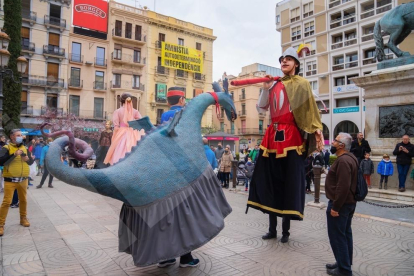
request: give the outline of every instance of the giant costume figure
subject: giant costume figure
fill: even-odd
[[[53,135],[67,134],[70,136],[57,139],[51,146],[46,159],[50,165],[49,170],[54,176],[65,182],[124,202],[120,215],[119,234],[119,251],[131,254],[136,266],[146,266],[183,255],[202,246],[218,234],[224,228],[224,219],[231,211],[215,174],[206,158],[201,137],[201,122],[202,116],[207,107],[218,102],[224,107],[229,120],[235,119],[235,107],[229,95],[224,93],[209,94],[205,92],[191,100],[181,111],[176,113],[172,120],[156,128],[150,128],[130,153],[113,166],[99,170],[83,170],[71,168],[59,162],[61,151],[69,142],[71,155],[78,159],[85,159],[92,152],[82,140],[74,139],[70,132],[58,132]],[[84,150],[82,154],[76,153],[75,147]]]
[[[262,112],[270,109],[272,123],[268,128],[260,146],[260,151],[253,175],[247,205],[269,214],[270,220],[269,232],[264,238],[276,238],[276,216],[283,217],[283,235],[282,242],[287,242],[289,234],[290,219],[303,220],[305,193],[305,164],[306,152],[312,152],[316,144],[316,138],[320,140],[322,126],[318,107],[315,102],[309,82],[298,75],[300,64],[298,60],[298,55],[293,48],[289,48],[278,61],[282,62],[284,58],[289,56],[295,59],[297,65],[294,75],[286,75],[281,78],[275,78],[269,90],[262,92],[258,104],[258,111]]]

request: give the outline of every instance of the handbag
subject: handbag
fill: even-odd
[[[30,177],[33,178],[37,175],[38,171],[38,168],[36,162],[33,162],[33,164],[29,166],[30,171],[29,174]]]

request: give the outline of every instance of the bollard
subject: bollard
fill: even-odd
[[[232,163],[232,178],[233,188],[236,188],[237,184],[237,167],[238,161],[236,160],[231,161]]]
[[[321,178],[322,166],[318,165],[319,163],[318,161],[317,164],[313,166],[314,182],[314,190],[315,188],[314,197],[314,203],[321,203],[319,202],[320,196],[320,182]]]

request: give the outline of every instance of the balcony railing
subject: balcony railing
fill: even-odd
[[[76,54],[72,53],[69,53],[69,60],[72,62],[83,63],[83,55]]]
[[[162,41],[156,41],[155,44],[155,48],[157,49],[161,49],[162,45]]]
[[[36,22],[37,18],[37,13],[35,12],[24,10],[22,10],[22,19],[25,20]]]
[[[95,66],[106,67],[107,67],[107,60],[102,58],[96,58],[95,56],[94,62]]]
[[[245,100],[246,99],[246,95],[244,94],[245,95],[242,94],[240,95],[239,96],[239,100]]]
[[[330,27],[331,29],[339,27],[342,25],[342,17],[338,17],[340,18],[332,19],[331,18]]]
[[[19,112],[23,115],[33,115],[33,106],[23,106],[22,104],[21,108],[21,112]]]
[[[241,110],[243,111],[239,111],[238,114],[239,117],[245,117],[246,115],[246,110]]]
[[[111,81],[110,84],[111,88],[120,88],[122,87],[121,82],[122,81]],[[124,88],[126,88],[126,86],[124,83]]]
[[[196,80],[201,81],[205,81],[205,75],[200,73],[194,73],[193,77],[195,81]]]
[[[339,43],[335,43],[331,45],[331,48],[332,50],[342,48],[343,46],[343,42],[337,42]]]
[[[64,79],[58,78],[56,78],[52,76],[47,77],[43,76],[29,75],[22,75],[22,83],[23,85],[34,86],[46,87],[53,88],[64,88]]]
[[[333,66],[332,69],[334,71],[340,70],[344,69],[344,64],[342,63],[343,64],[338,64]]]
[[[242,128],[238,129],[238,135],[264,135],[265,133],[266,132],[262,129],[258,128]]]
[[[369,57],[371,58],[367,58],[363,59],[363,65],[374,64],[376,63],[376,59],[373,57]]]
[[[51,25],[56,26],[60,28],[66,28],[66,19],[63,19],[55,17],[49,15],[45,15],[44,18],[44,23],[48,25]]]
[[[96,90],[107,90],[106,83],[104,82],[99,81],[95,81],[94,83],[93,81],[93,89]]]
[[[357,39],[355,38],[351,39],[349,39],[344,41],[344,45],[345,47],[348,46],[353,45],[357,43]]]
[[[36,52],[35,51],[35,44],[33,42],[29,42],[26,40],[22,40],[21,43],[21,47],[22,51]]]
[[[392,9],[392,4],[387,4],[389,5],[385,5],[377,8],[376,11],[377,14],[383,13]]]
[[[183,70],[175,70],[175,77],[184,78],[188,78],[188,72]]]
[[[292,23],[300,20],[300,16],[295,17],[291,18],[290,22],[291,20],[291,24]]]
[[[146,63],[144,62],[141,61],[145,61],[145,58],[143,59],[135,57],[132,55],[125,54],[121,53],[113,52],[111,55],[111,59],[114,61],[129,63],[144,64]]]
[[[306,74],[306,76],[310,76],[315,75],[317,74],[317,70],[310,70],[312,71],[307,71]]]
[[[343,25],[346,25],[352,23],[356,21],[356,17],[355,13],[351,13],[353,14],[349,14],[345,16],[344,15]]]
[[[97,119],[102,120],[107,119],[107,112],[106,112],[102,110],[82,110],[74,108],[71,110],[69,110],[69,113],[73,114],[79,117],[79,118],[88,119]]]
[[[69,78],[68,82],[68,86],[73,88],[77,88],[79,89],[83,88],[83,80],[82,80],[75,78]]]
[[[56,113],[58,117],[63,115],[63,108],[52,107],[42,106],[41,107],[41,115],[44,115],[48,112]]]
[[[368,10],[367,10],[362,13],[361,14],[360,16],[361,20],[367,18],[368,18],[375,15],[375,10],[376,9],[372,8]]]
[[[371,40],[375,39],[374,38],[374,34],[368,34],[361,36],[361,41],[363,42]]]
[[[312,16],[313,15],[313,11],[309,11],[309,12],[303,14],[303,18],[307,18],[308,16]]]
[[[65,49],[57,46],[51,45],[44,45],[43,49],[43,53],[45,54],[52,55],[61,56],[65,56]]]
[[[132,88],[133,89],[138,90],[145,91],[145,85],[140,83],[138,84],[133,83]]]
[[[331,3],[329,3],[329,8],[332,8],[341,4],[341,1],[339,0],[335,0],[337,1],[331,1]]]
[[[358,61],[351,61],[353,62],[349,62],[345,63],[345,68],[351,68],[358,67]]]
[[[167,75],[169,75],[169,68],[161,66],[156,66],[155,68],[155,72],[158,74]]]

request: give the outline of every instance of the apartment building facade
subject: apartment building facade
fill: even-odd
[[[58,2],[48,1],[22,0],[22,17],[21,38],[22,54],[26,57],[29,62],[26,72],[22,77],[22,97],[21,122],[24,127],[32,127],[39,124],[38,116],[45,114],[48,109],[55,110],[59,114],[63,114],[67,104],[67,87],[66,78],[68,70],[68,61],[67,57],[69,37],[69,30],[71,19],[71,0],[63,0]]]
[[[169,87],[181,87],[185,92],[187,101],[200,94],[206,91],[211,91],[212,77],[213,53],[213,43],[216,38],[213,34],[213,30],[208,28],[150,11],[147,11],[148,19],[147,50],[147,87],[145,100],[144,104],[146,112],[152,122],[159,124],[160,122],[162,113],[169,109],[166,98],[166,93]],[[204,60],[202,73],[192,73],[187,71],[174,69],[161,66],[161,46],[163,41],[166,42],[196,49],[203,52],[203,56]],[[212,109],[210,106],[204,114],[202,121],[202,126],[207,127],[212,125]]]
[[[236,152],[244,148],[252,148],[256,145],[260,144],[267,128],[271,123],[270,112],[260,113],[259,114],[256,108],[257,102],[262,91],[263,83],[235,86],[229,85],[229,93],[230,93],[237,111],[238,119],[233,122],[229,121],[225,115],[224,109],[222,108],[220,117],[213,116],[213,124],[215,128],[220,130],[220,131],[235,135],[239,137],[239,141],[236,141]],[[277,68],[257,63],[242,67],[242,71],[237,77],[229,76],[229,83],[233,80],[260,78],[267,75],[278,76],[283,76],[282,71],[278,68]]]
[[[300,44],[305,43],[311,46],[310,53],[301,58],[301,75],[308,79],[311,84],[313,91],[317,96],[317,102],[322,114],[323,129],[326,145],[338,132],[347,132],[353,135],[360,131],[364,132],[365,126],[365,116],[370,116],[364,112],[364,91],[351,82],[353,77],[362,76],[376,70],[377,66],[375,58],[374,25],[385,13],[398,5],[410,1],[396,0],[303,0],[298,1],[286,0],[276,4],[276,28],[281,34],[281,40],[282,52],[289,47],[297,48]],[[402,50],[409,51],[414,42],[414,35],[410,34],[408,38],[399,46]],[[386,48],[387,59],[395,58],[394,54]],[[387,41],[388,37],[384,37],[384,41]],[[325,104],[325,108],[321,101]]]

